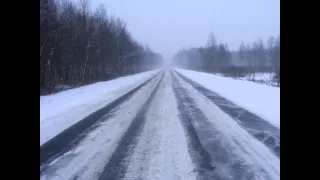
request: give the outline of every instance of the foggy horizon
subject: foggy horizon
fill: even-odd
[[[230,50],[237,50],[242,42],[250,45],[255,41],[261,38],[265,43],[270,36],[275,37],[280,34],[280,2],[276,0],[263,1],[251,0],[235,1],[237,0],[214,0],[216,1],[204,0],[195,1],[189,0],[178,0],[173,2],[165,0],[161,1],[156,1],[138,0],[134,1],[122,0],[95,0],[90,3],[92,11],[101,4],[105,6],[108,15],[113,15],[122,19],[126,24],[129,31],[133,38],[144,45],[148,44],[151,49],[162,54],[165,60],[169,60],[179,49],[205,46],[210,32],[214,34],[218,43],[227,43]]]
[[[40,0],[40,176],[40,180],[75,179],[95,179],[99,180],[112,179],[122,180],[133,179],[189,180],[208,179],[235,180],[242,179],[255,180],[259,179],[280,180],[280,19],[280,1],[276,0],[138,0]]]

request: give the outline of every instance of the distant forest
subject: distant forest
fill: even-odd
[[[115,78],[154,69],[160,66],[163,62],[162,56],[152,51],[148,46],[144,47],[132,38],[126,27],[125,23],[120,19],[116,17],[108,15],[105,9],[102,5],[93,12],[89,11],[89,1],[85,0],[80,0],[78,4],[70,0],[40,0],[40,95],[52,93],[64,89],[101,81],[109,80]]]
[[[210,33],[207,44],[206,46],[187,49],[183,49],[177,52],[174,57],[174,61],[176,66],[192,70],[201,71],[212,73],[220,73],[226,76],[237,77],[252,73],[265,72],[275,73],[275,79],[280,85],[280,35],[277,37],[270,37],[266,43],[260,39],[250,45],[242,43],[239,47],[237,51],[230,51],[227,44],[223,43],[218,43],[213,33]]]

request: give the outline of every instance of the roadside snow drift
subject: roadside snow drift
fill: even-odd
[[[238,105],[252,112],[276,126],[280,128],[280,88],[259,84],[252,82],[245,81],[222,77],[206,73],[198,72],[188,70],[178,69],[174,69],[178,72],[192,80],[200,84],[206,88],[217,93],[233,102]]]
[[[56,94],[45,96],[40,96],[40,145],[41,145],[55,136],[61,132],[79,121],[93,112],[101,108],[109,103],[147,80],[161,70],[155,70],[128,76],[122,77],[112,80],[104,82],[100,82],[85,86],[61,92]]]

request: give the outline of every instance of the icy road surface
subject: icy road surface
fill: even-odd
[[[49,138],[40,145],[40,179],[55,180],[71,180],[75,179],[88,180],[115,180],[119,179],[128,180],[142,179],[147,180],[206,180],[210,179],[231,180],[280,180],[280,129],[259,117],[212,92],[173,70],[160,70],[155,72],[146,79],[139,81],[135,87],[95,112],[80,120],[74,121],[72,125],[51,138]],[[234,112],[241,112],[246,115],[237,118]]]

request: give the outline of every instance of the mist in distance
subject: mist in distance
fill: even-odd
[[[261,38],[265,43],[271,35],[275,37],[280,33],[280,0],[240,0],[178,0],[173,1],[169,0],[154,1],[146,0],[94,0],[92,3],[92,8],[97,8],[100,4],[104,4],[107,10],[108,14],[113,14],[119,17],[125,21],[128,29],[134,38],[143,44],[148,44],[152,50],[161,53],[165,60],[169,60],[180,50],[184,48],[200,47],[206,44],[210,32],[213,32],[217,40],[220,42],[228,44],[228,48],[233,51],[238,49],[241,42],[251,44],[255,41]]]

